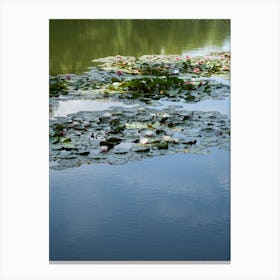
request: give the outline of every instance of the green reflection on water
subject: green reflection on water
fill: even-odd
[[[201,53],[224,48],[229,49],[230,31],[230,20],[50,20],[50,74],[69,73],[81,73],[87,70],[92,64],[91,60],[96,58],[105,57],[111,55],[127,55],[140,56],[146,54],[176,54],[180,55],[194,52]]]

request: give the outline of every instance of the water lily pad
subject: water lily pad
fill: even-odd
[[[138,153],[145,153],[150,151],[150,147],[144,146],[135,146],[131,149],[135,152]]]
[[[145,132],[144,130],[144,134],[146,137],[150,137],[154,136],[154,132],[151,130],[146,130]]]
[[[166,142],[160,142],[157,146],[157,148],[161,150],[162,149],[168,149],[168,143]]]
[[[69,137],[64,137],[66,138],[61,138],[61,142],[65,144],[68,143],[72,142],[71,141],[71,138]]]
[[[144,56],[138,59],[131,57],[115,57],[105,58],[98,70],[93,67],[88,74],[72,76],[66,81],[68,94],[50,97],[50,106],[57,106],[59,101],[86,98],[94,99],[109,98],[116,101],[120,99],[126,104],[137,104],[138,106],[126,108],[121,106],[114,106],[102,111],[83,111],[67,115],[67,117],[51,117],[50,122],[50,159],[57,163],[49,168],[62,169],[93,163],[121,164],[130,161],[142,160],[144,158],[181,152],[202,153],[212,147],[217,147],[226,150],[230,150],[230,117],[216,112],[186,111],[182,105],[170,105],[173,101],[193,103],[210,98],[218,100],[228,96],[230,91],[230,84],[205,76],[225,72],[230,72],[226,68],[230,58],[215,58],[216,61],[206,62],[202,58],[180,59],[176,56],[166,56]],[[200,68],[199,73],[194,73],[194,68]],[[169,102],[168,106],[162,106],[162,102]],[[106,146],[106,152],[101,150]],[[145,105],[149,103],[153,105]]]
[[[90,151],[88,150],[79,150],[78,153],[79,155],[84,156],[91,154],[90,153]]]

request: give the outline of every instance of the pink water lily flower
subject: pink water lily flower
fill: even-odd
[[[190,59],[190,55],[189,57],[188,55],[184,58],[189,59]]]
[[[118,76],[122,75],[124,73],[120,70],[118,70],[117,73]]]
[[[181,59],[180,57],[176,57],[176,59],[177,61]]]
[[[195,73],[199,73],[200,71],[201,70],[197,67],[193,69],[194,74]]]
[[[106,152],[109,150],[109,147],[105,145],[101,146],[100,147],[101,152],[105,153]]]
[[[194,85],[197,84],[193,81],[188,82],[190,81],[183,83],[186,85],[191,85],[189,84]]]
[[[199,83],[202,85],[206,84],[206,82],[202,81]]]
[[[198,62],[200,65],[204,63],[204,61],[203,60],[199,60]]]

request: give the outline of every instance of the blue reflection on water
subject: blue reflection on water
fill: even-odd
[[[230,260],[230,220],[229,165],[229,152],[214,149],[208,155],[190,154],[179,154],[152,158],[136,162],[131,162],[124,165],[93,164],[59,171],[50,170],[50,260]]]

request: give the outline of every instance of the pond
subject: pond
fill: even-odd
[[[139,162],[133,162],[123,165],[109,165],[103,164],[82,166],[74,169],[58,170],[51,170],[50,176],[51,236],[50,259],[55,260],[198,260],[229,260],[229,155],[226,151],[213,150],[207,155],[187,155],[181,154],[149,159]]]
[[[49,187],[50,229],[49,260],[54,261],[230,261],[230,20],[50,20],[50,119],[49,123],[50,141],[50,183]]]
[[[112,55],[125,55],[140,56],[144,54],[167,54],[186,55],[205,54],[210,51],[230,49],[230,20],[95,20],[50,20],[50,74],[75,73],[83,73],[88,67],[92,66],[92,60],[96,58],[106,57]]]

